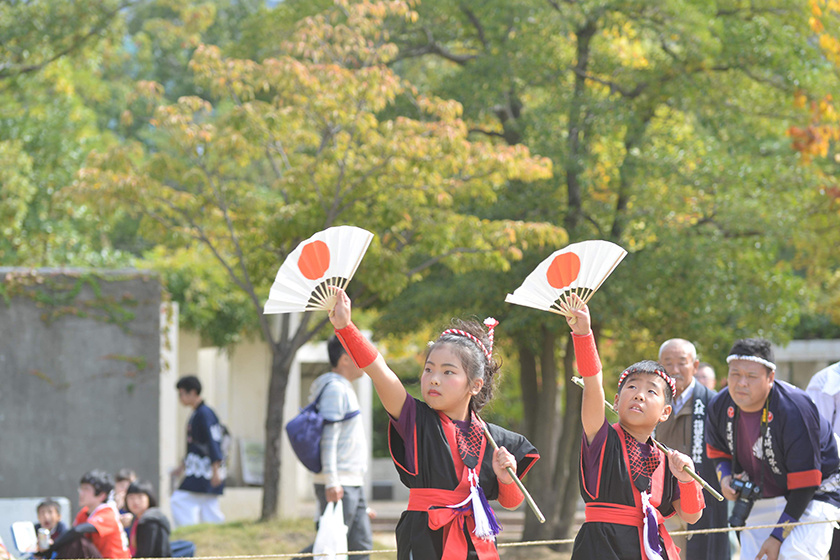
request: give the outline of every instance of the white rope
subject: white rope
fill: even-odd
[[[761,525],[746,527],[733,527],[678,531],[668,532],[673,536],[719,533],[734,531],[745,531],[780,527],[789,528],[798,526],[828,523],[834,523],[836,527],[840,524],[840,520],[816,520],[818,521],[794,522],[788,522],[779,524]],[[250,555],[216,556],[203,556],[195,557],[191,560],[248,560],[282,558],[311,558],[325,555],[321,553],[282,553],[280,554]],[[566,544],[572,544],[575,538],[561,539],[503,543],[498,543],[498,548],[508,548],[530,546],[550,546]],[[381,550],[349,551],[348,555],[370,555],[390,553],[396,553],[398,549],[379,549]],[[154,560],[152,559],[132,559],[136,560]]]

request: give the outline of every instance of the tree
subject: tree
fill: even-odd
[[[96,68],[119,30],[119,11],[131,3],[126,1],[100,0],[60,3],[36,0],[25,2],[5,2],[0,5],[0,168],[0,215],[4,218],[3,235],[0,241],[0,263],[13,266],[92,265],[125,261],[120,254],[104,249],[100,239],[110,224],[93,218],[83,210],[58,201],[55,195],[71,182],[88,150],[102,144],[108,136],[99,126],[93,107],[105,90]]]
[[[536,242],[555,238],[556,228],[520,222],[483,220],[456,210],[468,200],[493,199],[506,181],[545,178],[551,173],[547,160],[531,157],[527,148],[468,141],[459,103],[418,94],[411,84],[397,77],[385,64],[397,51],[383,31],[383,20],[416,17],[406,4],[398,2],[341,2],[334,9],[303,21],[280,55],[260,62],[224,57],[218,47],[199,44],[190,63],[194,81],[207,96],[191,95],[157,106],[145,140],[92,153],[74,191],[77,197],[103,214],[119,210],[142,217],[142,233],[167,248],[207,252],[226,271],[228,284],[244,294],[272,354],[267,420],[263,519],[276,515],[284,396],[293,354],[326,323],[326,317],[302,316],[296,326],[286,314],[275,324],[262,313],[262,304],[278,265],[301,241],[318,230],[342,223],[355,223],[377,233],[354,287],[363,286],[365,297],[391,298],[437,265],[464,271],[477,266],[504,267],[519,254],[510,247],[519,239]],[[136,95],[160,103],[165,88],[154,82],[139,82]]]
[[[808,294],[791,258],[791,232],[804,217],[798,200],[812,185],[813,174],[797,166],[779,132],[779,123],[791,123],[796,114],[778,111],[802,82],[833,84],[831,77],[812,72],[825,64],[808,44],[808,16],[793,3],[760,7],[691,1],[631,2],[520,2],[454,3],[427,1],[418,6],[419,19],[394,30],[401,49],[393,67],[437,95],[456,98],[463,103],[472,134],[500,138],[512,145],[522,143],[554,160],[554,178],[499,197],[506,204],[478,210],[478,214],[511,219],[534,216],[566,228],[571,242],[594,237],[618,242],[631,253],[593,300],[595,335],[609,341],[601,344],[608,373],[635,360],[656,355],[657,342],[676,335],[696,340],[705,357],[713,361],[734,337],[761,334],[782,343],[789,338]],[[573,362],[569,339],[557,350],[567,327],[555,318],[501,308],[502,325],[511,325],[520,370],[527,433],[544,454],[528,479],[534,494],[540,497],[550,522],[543,528],[527,517],[525,538],[564,538],[572,526],[577,494],[577,450],[580,438],[578,389],[559,392],[560,379],[571,377]],[[479,295],[487,301],[501,301],[506,286],[513,289],[540,257],[527,251],[521,265]],[[433,292],[417,285],[400,299],[386,321],[412,307],[406,295]],[[448,300],[458,310],[472,303],[452,293]],[[445,277],[435,286],[461,288],[469,281],[447,283]],[[446,293],[437,292],[437,301],[447,301]]]

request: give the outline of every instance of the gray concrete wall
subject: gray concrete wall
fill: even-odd
[[[161,288],[156,275],[132,271],[37,270],[33,272],[0,267],[0,462],[0,497],[65,496],[77,512],[77,483],[85,471],[98,467],[113,473],[124,466],[134,469],[140,477],[156,483],[159,479],[159,444],[160,322]]]

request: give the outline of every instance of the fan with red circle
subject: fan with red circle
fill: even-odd
[[[539,264],[536,268],[514,292],[506,297],[506,302],[552,312],[571,317],[571,311],[580,307],[570,299],[571,294],[577,294],[585,305],[627,253],[623,248],[611,242],[600,240],[590,240],[573,244],[555,252]]]
[[[336,226],[319,232],[297,246],[280,267],[264,308],[264,314],[300,312],[319,310],[330,310],[334,306],[335,296],[331,286],[345,289],[359,265],[373,237],[372,232],[353,226]]]

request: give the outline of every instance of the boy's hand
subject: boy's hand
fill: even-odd
[[[331,288],[335,292],[336,298],[335,304],[333,308],[329,313],[329,318],[335,329],[341,329],[347,327],[351,321],[351,301],[344,290],[336,287]]]
[[[677,451],[672,449],[668,454],[669,466],[672,473],[680,482],[687,483],[691,482],[694,480],[684,469],[685,466],[694,470],[694,463],[690,457]]]
[[[584,304],[580,297],[573,292],[569,297],[570,303],[575,307],[580,307],[580,309],[571,309],[573,317],[567,317],[566,319],[573,333],[577,335],[584,336],[588,334],[591,330],[591,319],[588,306]]]
[[[513,482],[513,479],[507,469],[509,466],[515,473],[517,467],[515,457],[504,447],[500,447],[494,452],[492,462],[493,469],[499,482],[503,484],[509,484]]]

